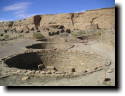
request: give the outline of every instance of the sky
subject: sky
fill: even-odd
[[[107,8],[114,7],[115,5],[115,0],[0,0],[0,21],[17,20],[23,19],[34,15],[41,14],[53,14],[66,13],[79,12],[83,12],[87,10],[92,10],[102,8]]]

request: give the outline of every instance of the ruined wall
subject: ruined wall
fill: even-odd
[[[14,30],[18,32],[24,32],[38,30],[38,29],[43,31],[44,30],[49,32],[55,28],[50,28],[50,26],[56,25],[60,25],[65,27],[65,29],[69,29],[72,30],[76,29],[83,30],[97,28],[113,28],[115,24],[115,8],[106,8],[104,9],[92,10],[84,12],[78,13],[72,13],[60,14],[44,15],[37,15],[32,17],[17,21],[11,22],[0,22],[0,30]]]
[[[115,22],[115,8],[109,8],[107,9],[103,9],[88,11],[80,13],[69,13],[65,14],[49,15],[45,15],[41,16],[43,17],[41,22],[41,26],[48,26],[54,24],[60,25],[64,25],[66,28],[73,29],[79,29],[84,30],[88,28],[89,26],[89,28],[97,25],[98,23],[98,27],[101,28],[110,28],[114,26]]]

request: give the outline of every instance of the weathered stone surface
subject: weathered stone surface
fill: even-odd
[[[112,73],[114,70],[111,68],[107,70],[107,73]]]
[[[26,76],[22,77],[22,80],[24,81],[29,79],[29,76]]]
[[[26,72],[27,75],[31,74],[33,72],[29,70],[29,71]]]
[[[82,30],[90,29],[105,28],[114,28],[115,22],[115,8],[106,8],[102,9],[92,10],[88,11],[79,13],[74,13],[58,14],[44,15],[40,15],[32,16],[32,17],[21,20],[15,21],[4,22],[0,22],[0,30],[5,30],[9,31],[9,30],[13,29],[18,32],[30,32],[36,30],[41,30],[40,32],[46,33],[47,32],[53,32],[53,30],[58,31],[56,30],[60,31],[59,30],[63,32],[64,29],[66,29],[68,33],[70,29],[70,31],[71,31],[75,29]]]
[[[42,64],[39,64],[38,67],[39,70],[41,70],[45,68],[46,67]]]
[[[39,71],[37,71],[34,73],[38,74],[41,72]]]

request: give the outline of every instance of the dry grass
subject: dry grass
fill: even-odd
[[[37,39],[38,40],[42,40],[46,39],[45,36],[40,33],[33,33],[33,38]]]

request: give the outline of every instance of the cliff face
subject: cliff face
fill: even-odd
[[[115,26],[115,8],[106,8],[104,9],[92,10],[84,12],[78,13],[71,13],[63,14],[45,15],[38,15],[28,18],[27,18],[23,20],[7,22],[0,22],[0,31],[3,30],[4,32],[7,31],[24,32],[31,32],[35,30],[40,30],[38,31],[45,32],[58,31],[71,30],[71,31],[76,29],[79,30],[95,29],[102,28],[107,28],[105,29],[114,28]]]

